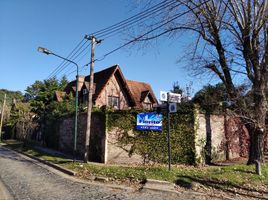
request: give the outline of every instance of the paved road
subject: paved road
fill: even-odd
[[[113,188],[106,185],[82,182],[66,175],[64,175],[37,162],[10,150],[7,149],[0,146],[0,182],[4,183],[0,185],[0,196],[1,194],[1,188],[7,188],[3,191],[9,191],[10,196],[8,197],[17,200],[54,200],[52,199],[61,200],[69,200],[76,199],[74,200],[95,199],[110,199],[114,200],[133,199],[152,199],[156,200],[165,199],[211,199],[208,197],[200,197],[189,194],[180,194],[159,192],[147,191],[135,191],[129,188]],[[8,195],[5,196],[1,195],[0,199],[7,199]]]

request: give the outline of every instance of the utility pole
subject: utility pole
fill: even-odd
[[[89,144],[90,140],[91,126],[91,116],[93,104],[92,98],[94,90],[94,64],[95,48],[96,44],[101,42],[102,41],[98,41],[95,36],[91,35],[93,36],[86,35],[84,39],[91,40],[91,50],[90,69],[90,75],[89,92],[88,97],[87,116],[87,126],[85,140],[85,147],[84,158],[84,162],[87,163],[88,161]]]
[[[2,104],[1,116],[0,127],[0,142],[2,139],[2,133],[1,135],[2,131],[2,127],[4,114],[4,110],[6,102],[6,93],[4,96],[3,106]]]

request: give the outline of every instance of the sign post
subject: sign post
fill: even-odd
[[[177,112],[177,103],[180,103],[181,101],[181,94],[172,93],[170,92],[160,91],[160,101],[165,102],[167,102],[166,106],[167,106],[168,124],[168,133],[167,137],[168,149],[168,166],[169,172],[171,169],[171,150],[170,133],[170,113],[174,113]]]
[[[168,141],[168,167],[170,172],[171,168],[171,151],[170,136],[170,114],[169,103],[170,105],[169,98],[169,93],[167,94],[168,100],[167,98],[167,103],[168,109],[167,107],[168,119],[168,139],[167,137]]]

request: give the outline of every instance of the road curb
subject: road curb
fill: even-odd
[[[40,162],[49,166],[62,172],[69,175],[74,176],[78,173],[71,170],[64,168],[58,165],[42,159],[36,157],[31,155],[26,154],[22,152],[18,152],[20,153],[31,158]]]
[[[74,176],[78,173],[71,170],[65,168],[58,165],[42,159],[25,153],[24,152],[12,149],[2,146],[4,148],[6,148],[10,150],[14,151],[30,158],[37,161],[49,166],[62,172],[69,175]]]
[[[178,191],[176,188],[177,184],[166,181],[162,181],[153,179],[147,179],[145,185],[140,189],[143,190],[154,191],[170,193],[175,194],[182,194],[184,193],[190,196],[201,196],[205,198],[203,199],[208,199],[206,198],[210,197],[218,199],[231,200],[234,198],[224,197],[219,197],[202,193],[201,192],[189,191]]]
[[[142,190],[149,190],[165,192],[171,193],[169,192],[175,193],[179,193],[179,192],[175,190],[175,184],[173,184],[167,181],[163,181],[152,179],[147,179],[144,186],[143,185]]]

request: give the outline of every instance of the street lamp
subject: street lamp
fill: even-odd
[[[78,109],[78,77],[78,71],[79,67],[78,64],[73,61],[58,55],[45,48],[41,47],[38,47],[37,51],[48,55],[53,55],[64,60],[73,64],[77,67],[76,83],[75,100],[75,114],[74,131],[74,143],[73,158],[75,162],[77,147],[77,127]]]

